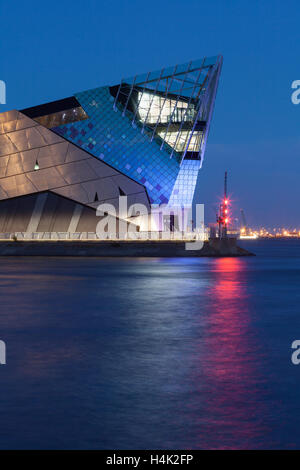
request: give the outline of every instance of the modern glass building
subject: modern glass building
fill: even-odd
[[[221,55],[170,67],[125,79],[115,86],[106,86],[78,93],[68,98],[18,111],[12,111],[0,114],[0,233],[15,232],[64,232],[68,233],[93,232],[99,219],[96,215],[96,208],[102,202],[113,204],[118,214],[119,196],[128,196],[128,204],[139,203],[146,205],[191,206],[199,171],[203,162],[222,62]]]

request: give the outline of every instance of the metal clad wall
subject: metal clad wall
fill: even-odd
[[[46,202],[44,206],[43,210],[37,230],[39,232],[51,231],[51,228],[53,224],[53,220],[55,215],[56,207],[58,203],[58,199],[55,194],[49,192],[48,195]]]
[[[80,232],[84,232],[88,231],[92,232],[96,231],[96,228],[98,223],[101,219],[101,217],[97,216],[96,215],[96,211],[92,211],[92,210],[86,207],[84,207],[81,214],[77,227],[77,231]]]
[[[53,132],[18,112],[0,113],[0,200],[7,199],[50,190],[67,198],[86,205],[95,207],[95,194],[98,203],[111,201],[117,210],[119,191],[118,185],[122,184],[122,191],[129,197],[133,196],[135,200],[141,198],[141,202],[145,203],[149,208],[149,203],[145,188],[140,184],[121,174],[115,169],[64,139]],[[66,228],[71,221],[62,219],[57,222],[57,227]],[[37,224],[43,226],[42,220]]]
[[[21,231],[26,231],[27,227],[33,211],[35,203],[36,196],[30,196],[24,199],[18,198],[13,200],[5,201],[1,201],[0,208],[0,232]]]
[[[96,210],[79,204],[52,193],[46,193],[29,195],[8,200],[0,201],[0,233],[15,232],[30,232],[28,228],[33,215],[38,218],[39,222],[38,227],[33,227],[33,231],[42,232],[68,232],[73,215],[77,213],[78,219],[76,224],[73,228],[72,232],[95,232],[98,223],[102,218],[96,215]],[[44,205],[37,204],[41,196],[46,196]],[[39,206],[40,211],[36,211]]]
[[[74,209],[75,203],[69,200],[62,198],[58,198],[58,203],[56,207],[55,215],[52,224],[51,231],[58,232],[67,232]]]

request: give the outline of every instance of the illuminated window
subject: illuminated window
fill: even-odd
[[[38,123],[50,129],[66,124],[73,122],[80,121],[88,118],[88,116],[82,107],[78,107],[50,114],[34,118]]]
[[[165,130],[157,132],[160,137],[165,139],[166,143],[179,152],[184,152],[188,144],[187,151],[192,152],[196,152],[200,150],[201,139],[203,134],[202,132],[194,132],[192,136],[192,131],[187,131],[183,130],[179,134],[178,131],[168,132],[165,136]]]
[[[138,92],[138,111],[141,121],[150,124],[156,124],[157,122],[166,124],[170,122],[175,122],[190,121],[194,119],[195,115],[195,111],[193,103],[188,106],[188,103],[183,101],[178,101],[174,99],[166,98],[167,97],[144,92]]]

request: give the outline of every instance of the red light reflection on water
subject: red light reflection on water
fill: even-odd
[[[258,389],[258,385],[264,378],[260,376],[256,367],[259,354],[253,329],[251,325],[251,315],[248,303],[249,297],[245,272],[247,266],[244,260],[237,258],[221,258],[213,261],[214,265],[212,271],[213,280],[209,289],[209,300],[206,309],[206,320],[203,333],[204,337],[199,341],[196,356],[197,370],[194,377],[199,394],[199,403],[191,402],[191,406],[201,406],[201,411],[194,414],[200,420],[197,424],[199,448],[221,448],[226,449],[259,447],[260,440],[267,431],[263,421],[265,402]]]

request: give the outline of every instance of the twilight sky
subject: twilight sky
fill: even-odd
[[[229,187],[237,217],[243,207],[249,223],[255,225],[300,227],[299,203],[300,199],[300,106],[291,103],[291,83],[300,78],[300,0],[205,0],[153,0],[147,3],[136,0],[62,0],[54,2],[37,0],[16,0],[12,2],[0,0],[0,80],[5,80],[7,87],[7,105],[0,105],[0,112],[15,108],[19,109],[70,96],[76,92],[99,86],[118,83],[121,78],[212,55],[223,54],[224,61],[204,164],[199,177],[195,201],[205,203],[206,221],[214,221],[214,208],[222,191],[224,170],[229,171]]]

